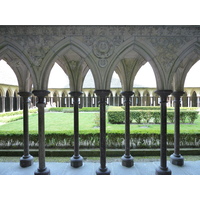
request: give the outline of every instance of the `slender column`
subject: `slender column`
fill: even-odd
[[[170,157],[170,162],[175,165],[182,166],[184,164],[184,160],[183,156],[179,153],[180,149],[180,97],[185,93],[181,91],[179,92],[173,92],[172,95],[173,95],[175,99],[174,98],[175,112],[175,119],[174,136],[174,152]]]
[[[188,96],[188,107],[190,107],[190,96]]]
[[[141,98],[141,106],[145,105],[143,103],[143,101],[144,99],[142,95]]]
[[[10,97],[10,110],[12,113],[13,109],[13,97]]]
[[[126,167],[132,167],[134,164],[134,160],[130,153],[130,97],[135,93],[131,91],[125,91],[120,93],[125,97],[125,102],[124,100],[125,106],[125,153],[122,157],[121,160],[122,158],[122,165]]]
[[[95,90],[96,95],[100,97],[100,131],[100,166],[98,170],[96,172],[97,175],[110,175],[111,172],[110,171],[106,166],[106,112],[105,108],[106,104],[106,97],[110,94],[110,90]]]
[[[20,98],[21,97],[17,96],[17,111],[20,110]],[[18,94],[19,94],[19,93],[18,92]]]
[[[24,147],[24,154],[20,159],[20,166],[23,167],[27,167],[32,165],[33,163],[33,155],[32,157],[29,153],[29,128],[28,111],[28,103],[29,105],[28,97],[32,96],[30,92],[20,92],[18,93],[23,99],[23,131]]]
[[[32,93],[36,96],[38,97],[38,101],[36,105],[38,108],[38,125],[39,143],[39,167],[35,172],[34,174],[37,175],[48,175],[50,174],[50,170],[45,166],[45,128],[44,111],[44,107],[46,106],[44,102],[44,97],[48,95],[51,92],[44,90],[34,90]]]
[[[2,111],[4,114],[5,110],[5,96],[2,96]]]
[[[160,105],[161,103],[161,127],[160,144],[160,166],[157,170],[156,168],[156,175],[171,175],[171,171],[167,166],[167,144],[166,146],[167,138],[167,110],[166,106],[167,100],[168,95],[172,93],[172,91],[170,90],[158,90],[154,92],[157,93],[161,98]]]
[[[78,99],[82,94],[83,93],[78,91],[74,91],[69,93],[74,99],[73,101],[74,109],[74,155],[72,156],[70,162],[71,160],[71,166],[75,168],[77,168],[83,165],[83,158],[84,157],[80,156],[79,151],[79,120]]]

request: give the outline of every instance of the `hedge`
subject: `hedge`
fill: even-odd
[[[130,122],[136,121],[135,122],[138,124],[145,123],[149,123],[150,121],[156,124],[160,123],[160,111],[154,110],[131,110],[130,113]],[[108,122],[112,124],[120,124],[124,123],[125,119],[125,111],[108,111],[107,114],[108,118]],[[188,110],[182,110],[184,111],[180,111],[180,119],[181,123],[186,123],[186,119],[187,120],[192,124],[198,117],[198,111]],[[168,110],[167,113],[167,119],[168,123],[174,123],[174,111],[170,110]]]
[[[52,107],[50,108],[45,108],[45,111],[48,112],[62,112],[69,113],[73,113],[74,111],[73,107]],[[78,111],[83,112],[94,112],[99,111],[99,107],[83,107],[78,109],[80,110]]]
[[[19,110],[21,111],[16,111],[8,112],[0,113],[0,117],[11,116],[18,115],[22,115],[23,114],[23,110]],[[38,109],[37,108],[35,109],[29,109],[29,113],[36,113]]]
[[[160,148],[160,134],[130,134],[130,148]],[[74,138],[72,133],[66,134],[49,133],[45,134],[45,143],[45,147],[48,148],[73,148],[74,142]],[[5,149],[11,148],[16,149],[23,148],[23,134],[5,134],[0,136],[0,148]],[[79,136],[79,142],[80,148],[99,148],[100,140],[100,133],[95,133],[81,134]],[[200,148],[200,134],[180,134],[180,148],[189,148],[193,147]],[[124,134],[116,133],[107,133],[106,140],[107,148],[124,148],[125,146]],[[38,142],[38,134],[30,134],[30,148],[38,148],[39,143]],[[167,134],[167,148],[174,148],[174,134]]]

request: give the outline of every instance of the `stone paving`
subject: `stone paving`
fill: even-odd
[[[142,162],[134,163],[134,166],[130,168],[125,168],[127,167],[122,166],[120,162],[115,162],[107,163],[107,167],[111,170],[111,175],[154,175],[155,173],[155,169],[160,166],[160,162],[156,161],[154,162]],[[100,167],[99,163],[91,162],[84,162],[83,166],[79,168],[74,168],[70,166],[70,163],[52,162],[46,162],[46,167],[47,167],[51,170],[51,175],[96,175],[96,170]],[[1,162],[0,165],[0,175],[33,175],[35,170],[38,168],[38,162],[34,162],[32,166],[25,168],[21,168],[18,162]],[[172,165],[168,160],[167,164],[168,168],[172,170],[172,175],[200,175],[200,161],[185,161],[185,163],[183,167]]]

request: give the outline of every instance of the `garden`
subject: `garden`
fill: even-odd
[[[143,107],[130,107],[130,148],[159,148],[160,140],[160,107]],[[68,108],[45,108],[45,129],[46,147],[51,148],[73,148],[73,108]],[[23,148],[23,120],[22,111],[14,111],[16,112],[0,113],[0,148]],[[91,107],[89,108],[83,108],[79,109],[79,139],[80,148],[99,148],[99,138],[100,133],[99,126],[99,107]],[[181,108],[180,115],[181,126],[180,127],[181,136],[180,143],[180,147],[200,147],[200,121],[197,108]],[[125,131],[124,118],[125,112],[123,107],[117,107],[111,106],[107,108],[106,126],[107,138],[107,148],[124,148],[124,135]],[[38,148],[38,118],[37,109],[29,109],[29,122],[30,144],[30,148]],[[167,113],[167,147],[173,147],[174,143],[174,108],[168,108]]]

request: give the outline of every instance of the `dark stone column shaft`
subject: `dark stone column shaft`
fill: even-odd
[[[83,93],[78,91],[74,91],[69,93],[73,98],[74,99],[73,103],[74,107],[74,154],[72,158],[71,159],[71,166],[76,168],[82,166],[83,162],[83,158],[79,155],[79,104],[78,99],[82,94]]]
[[[29,105],[28,99],[31,95],[31,93],[29,92],[21,92],[17,93],[23,98],[23,131],[24,147],[24,154],[20,160],[20,166],[23,167],[31,166],[33,162],[33,158],[29,153],[29,124],[28,107],[28,103]]]
[[[121,93],[125,98],[125,102],[124,100],[125,106],[125,153],[123,157],[122,155],[122,165],[128,167],[134,166],[133,165],[133,158],[130,154],[130,97],[135,93],[131,91],[126,91]]]
[[[174,155],[173,153],[170,157],[170,162],[173,164],[181,166],[184,164],[184,159],[180,154],[180,97],[185,93],[181,91],[177,92],[173,92],[172,95],[173,95],[175,99],[174,102],[175,109],[175,113],[174,124],[175,122],[174,131]]]
[[[110,175],[110,171],[106,166],[106,107],[105,109],[106,103],[106,97],[110,94],[110,90],[97,90],[95,91],[96,95],[100,98],[99,105],[100,103],[100,166],[99,170],[97,170],[96,174],[99,175]]]
[[[44,90],[34,90],[32,93],[36,96],[38,97],[38,101],[36,105],[38,108],[38,125],[39,143],[39,167],[37,171],[36,170],[35,175],[48,175],[50,174],[50,170],[46,168],[45,161],[45,124],[44,111],[44,107],[46,106],[44,101],[44,97],[48,95],[51,92]]]
[[[166,106],[168,94],[169,95],[173,92],[170,90],[158,90],[154,92],[157,93],[161,98],[160,105],[161,103],[161,127],[160,144],[160,168],[156,170],[156,174],[161,175],[169,175],[171,174],[171,170],[168,169],[167,164],[167,129],[167,108]]]

